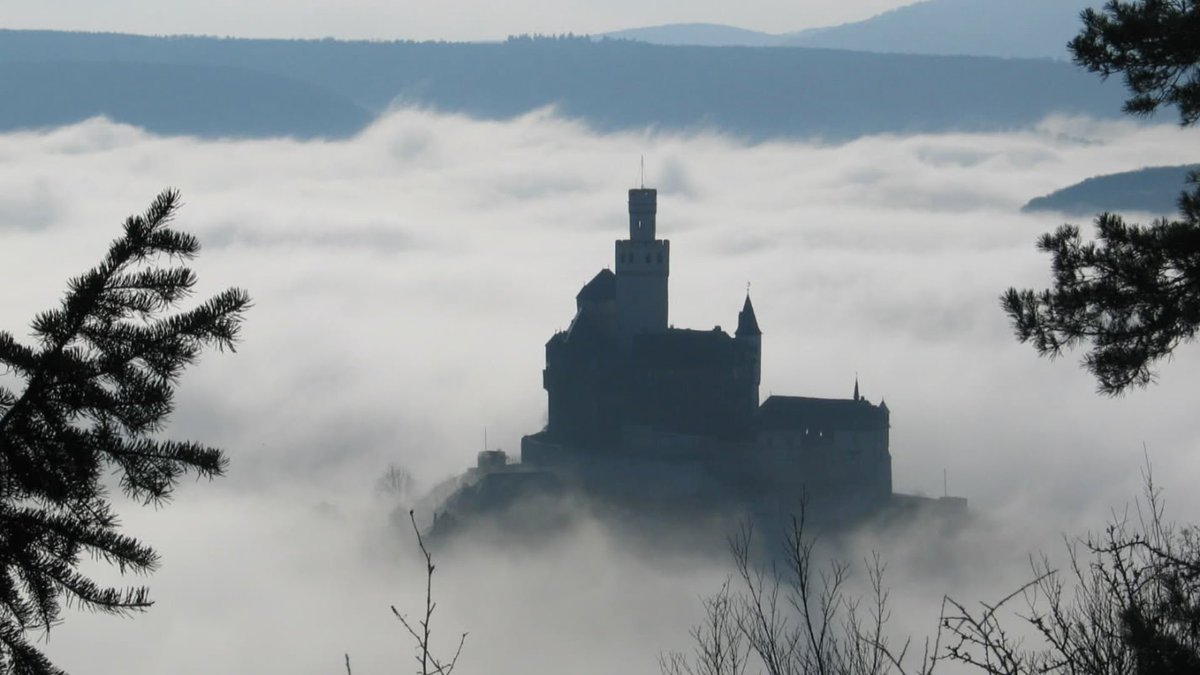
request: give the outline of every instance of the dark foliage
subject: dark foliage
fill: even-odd
[[[1083,242],[1078,226],[1065,225],[1041,238],[1038,248],[1052,255],[1053,288],[1041,291],[1008,289],[1002,304],[1013,320],[1018,340],[1031,342],[1041,355],[1058,356],[1064,349],[1086,341],[1093,346],[1084,359],[1084,366],[1096,376],[1101,391],[1112,396],[1133,385],[1144,386],[1155,379],[1150,365],[1169,355],[1180,344],[1194,339],[1200,322],[1200,194],[1200,188],[1182,199],[1183,221],[1159,220],[1148,226],[1128,224],[1118,215],[1104,214],[1096,218],[1097,241]]]
[[[1147,226],[1126,223],[1119,215],[1105,214],[1096,217],[1097,240],[1083,243],[1078,227],[1068,224],[1042,237],[1038,248],[1051,254],[1054,287],[1040,292],[1010,289],[1002,296],[1002,305],[1011,318],[1019,341],[1030,341],[1041,355],[1057,356],[1067,347],[1090,342],[1091,350],[1084,358],[1084,366],[1097,377],[1100,392],[1115,396],[1131,386],[1144,386],[1154,381],[1153,363],[1170,355],[1179,344],[1193,340],[1200,322],[1200,174],[1192,173],[1188,179],[1190,186],[1179,198],[1180,220],[1158,220]],[[1133,96],[1125,104],[1126,111],[1146,115],[1164,104],[1178,106],[1184,126],[1197,122],[1200,110],[1200,0],[1108,2],[1102,13],[1091,10],[1083,12],[1084,30],[1069,44],[1078,62],[1105,76],[1121,71]]]
[[[23,675],[63,673],[30,643],[30,634],[47,631],[59,620],[64,604],[118,615],[147,608],[151,603],[146,588],[103,588],[78,570],[83,554],[109,562],[123,572],[145,573],[155,568],[159,558],[149,546],[121,533],[105,485],[105,474],[114,474],[126,496],[150,505],[169,499],[176,481],[186,472],[209,478],[222,474],[227,461],[220,450],[195,443],[157,438],[173,408],[173,391],[182,369],[196,361],[205,346],[233,350],[249,297],[243,289],[229,289],[186,311],[171,312],[191,292],[196,280],[191,270],[179,263],[193,257],[200,249],[195,237],[169,227],[181,200],[176,190],[161,192],[143,215],[130,217],[100,265],[71,280],[60,306],[37,315],[32,325],[35,344],[28,347],[0,330],[0,360],[5,376],[0,388],[0,671]]]
[[[1109,0],[1101,12],[1089,8],[1083,12],[1084,30],[1068,44],[1076,63],[1106,77],[1121,72],[1132,96],[1125,102],[1124,111],[1134,114],[1148,115],[1164,104],[1177,106],[1184,126],[1200,121],[1200,0],[1142,0],[1133,2]]]

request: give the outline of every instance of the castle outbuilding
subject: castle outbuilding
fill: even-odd
[[[641,188],[629,190],[629,238],[616,241],[614,271],[602,269],[576,294],[576,312],[569,326],[547,341],[543,385],[549,398],[546,428],[522,439],[522,463],[534,470],[547,470],[598,492],[656,495],[660,499],[702,500],[714,495],[740,502],[789,501],[804,496],[844,512],[867,512],[887,503],[892,493],[888,407],[862,398],[856,381],[852,399],[771,396],[760,403],[763,336],[752,301],[747,293],[732,336],[720,329],[698,330],[675,328],[668,321],[670,242],[657,237],[657,190]]]

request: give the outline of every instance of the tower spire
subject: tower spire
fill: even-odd
[[[860,400],[860,391],[859,387],[858,376],[856,372],[855,379],[853,396],[853,400],[858,401]]]
[[[750,298],[748,290],[742,310],[738,313],[738,324],[735,332],[735,336],[761,336],[761,331],[758,324],[752,303]]]

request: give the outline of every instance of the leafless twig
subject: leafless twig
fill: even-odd
[[[426,570],[426,597],[424,617],[414,625],[407,617],[399,612],[393,604],[391,610],[416,642],[415,658],[420,665],[419,675],[450,675],[456,666],[464,645],[468,633],[462,633],[456,650],[449,661],[441,661],[430,651],[430,639],[432,634],[431,620],[437,605],[432,599],[432,582],[435,566],[432,561],[432,557],[425,544],[415,520],[414,512],[409,510],[410,520],[425,562]]]

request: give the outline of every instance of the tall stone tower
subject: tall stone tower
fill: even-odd
[[[656,239],[656,189],[629,189],[628,207],[630,222],[629,239],[616,241],[616,285],[617,329],[623,344],[628,345],[636,334],[667,331],[668,322],[669,241]]]

